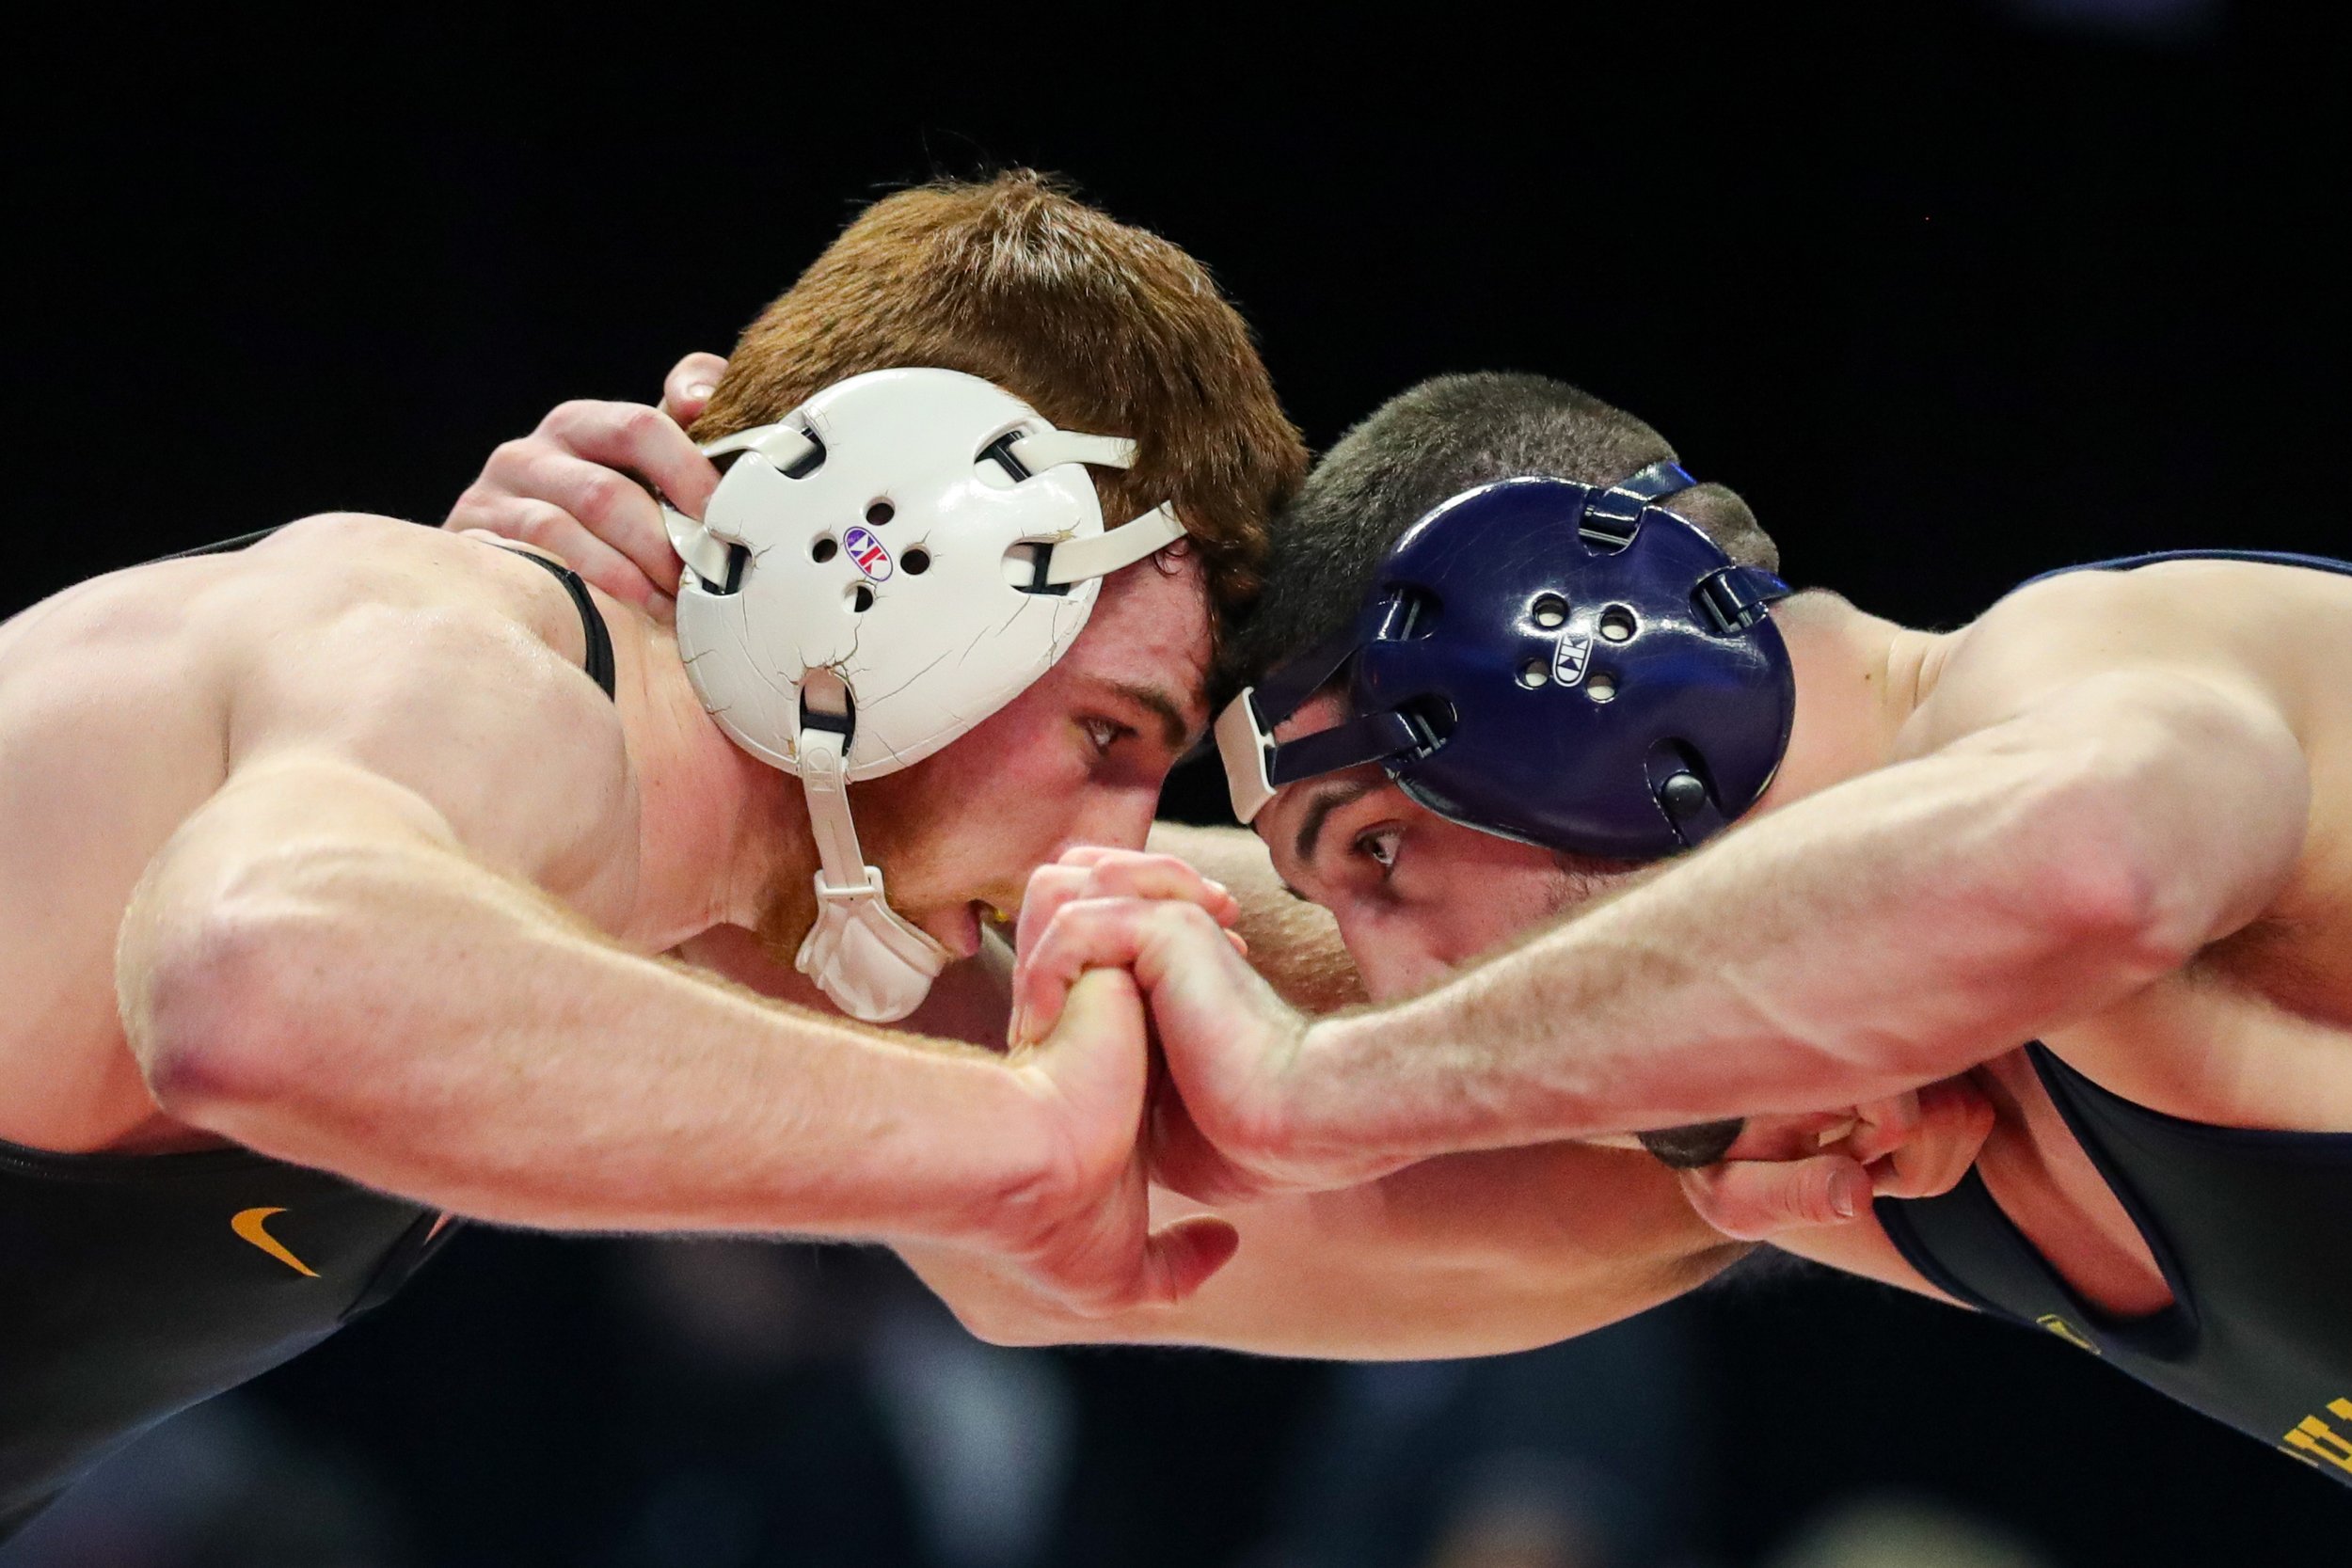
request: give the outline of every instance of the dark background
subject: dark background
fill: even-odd
[[[1114,214],[1162,231],[1208,261],[1252,318],[1291,411],[1319,448],[1388,393],[1439,371],[1515,367],[1561,374],[1650,419],[1699,473],[1738,486],[1783,545],[1788,574],[1915,624],[1955,624],[2023,576],[2062,562],[2170,546],[2226,545],[2352,553],[2336,459],[2344,445],[2340,244],[2346,53],[2308,8],[2023,0],[2008,5],[1736,9],[1651,5],[1638,32],[1450,8],[1307,21],[1174,8],[1065,22],[1016,13],[709,19],[643,7],[624,16],[354,24],[307,37],[209,23],[149,30],[88,14],[8,63],[11,553],[3,612],[98,570],[331,507],[437,520],[492,448],[567,396],[649,397],[679,352],[719,348],[865,201],[899,182],[1016,162],[1065,172]],[[1704,1410],[1685,1484],[1701,1549],[1747,1562],[1827,1500],[1864,1485],[1905,1487],[2000,1515],[2071,1565],[2333,1560],[2352,1528],[2352,1498],[2259,1446],[2169,1407],[2058,1344],[1819,1276],[1718,1292],[1683,1308]],[[367,1469],[423,1563],[591,1561],[600,1497],[656,1419],[629,1379],[644,1349],[606,1244],[479,1234],[462,1240],[397,1309],[271,1379],[260,1399],[304,1438]],[[1080,1393],[1081,1561],[1222,1563],[1254,1541],[1320,1370],[1184,1354],[1062,1356]],[[803,1261],[806,1280],[881,1291],[871,1262]]]

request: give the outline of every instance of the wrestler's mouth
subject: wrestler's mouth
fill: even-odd
[[[950,931],[933,933],[958,958],[970,958],[979,953],[982,930],[994,927],[1009,940],[1012,918],[986,900],[973,900],[957,911]]]

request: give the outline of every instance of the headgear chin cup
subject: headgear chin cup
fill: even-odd
[[[1789,591],[1772,575],[1733,563],[1706,534],[1659,503],[1694,482],[1674,463],[1659,463],[1609,488],[1548,477],[1513,478],[1471,489],[1442,503],[1406,531],[1384,559],[1355,623],[1234,700],[1216,726],[1237,816],[1248,823],[1282,784],[1377,762],[1415,801],[1462,825],[1584,856],[1646,862],[1695,846],[1744,813],[1767,788],[1787,748],[1794,709],[1794,674],[1768,607]],[[1335,725],[1278,745],[1273,731],[1345,669],[1346,712]]]
[[[1132,441],[1060,431],[994,384],[953,371],[908,368],[860,374],[821,390],[778,423],[732,435],[703,449],[713,458],[735,457],[699,521],[664,508],[671,540],[686,565],[677,602],[678,641],[691,681],[715,721],[743,749],[801,779],[819,857],[817,917],[795,963],[850,1015],[887,1022],[911,1013],[952,954],[888,906],[880,869],[865,862],[849,806],[848,784],[901,769],[936,752],[1010,702],[1066,653],[1089,619],[1103,576],[1147,558],[1184,534],[1168,505],[1106,531],[1087,465],[1124,468],[1135,459]]]

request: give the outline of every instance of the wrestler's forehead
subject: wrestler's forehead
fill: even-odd
[[[1173,562],[1148,562],[1106,578],[1089,624],[1063,662],[1069,673],[1120,687],[1147,689],[1163,693],[1182,710],[1187,734],[1198,734],[1206,723],[1206,682],[1212,641],[1206,585],[1196,561],[1180,555]]]
[[[1398,806],[1410,804],[1400,789],[1376,764],[1364,766],[1280,786],[1252,824],[1268,847],[1278,867],[1294,867],[1299,860],[1301,832],[1311,813],[1327,815],[1339,803],[1350,804],[1375,793],[1393,796]],[[1317,694],[1275,728],[1276,739],[1284,741],[1328,727],[1348,716],[1344,694],[1333,691]]]

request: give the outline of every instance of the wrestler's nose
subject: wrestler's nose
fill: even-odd
[[[1081,846],[1100,846],[1136,850],[1142,849],[1156,810],[1157,793],[1139,789],[1090,790],[1064,840],[1054,848],[1057,855]]]

